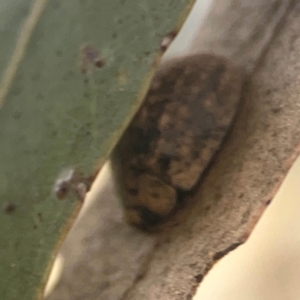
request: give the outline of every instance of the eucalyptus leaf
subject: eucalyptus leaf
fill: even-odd
[[[71,167],[77,167],[89,176],[100,169],[120,135],[138,107],[148,86],[158,55],[161,41],[168,32],[179,29],[193,4],[192,0],[165,1],[149,0],[101,0],[63,0],[2,0],[0,4],[0,79],[0,183],[0,284],[1,298],[6,300],[19,299],[27,300],[41,298],[52,261],[62,240],[81,206],[81,202],[73,195],[62,201],[57,201],[52,189],[59,172]]]

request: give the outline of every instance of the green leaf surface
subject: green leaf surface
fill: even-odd
[[[57,202],[51,189],[61,170],[76,165],[88,174],[92,174],[107,157],[111,148],[137,108],[148,86],[153,62],[157,56],[161,39],[171,30],[179,28],[192,5],[194,0],[126,0],[34,0],[0,0],[0,107],[0,283],[1,299],[9,300],[18,299],[29,300],[42,297],[42,291],[52,261],[62,238],[80,207],[80,203],[75,197]],[[106,63],[100,69],[95,65],[95,56]],[[79,53],[87,45],[93,51]]]

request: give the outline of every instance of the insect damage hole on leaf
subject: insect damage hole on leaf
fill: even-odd
[[[165,52],[169,47],[177,35],[178,32],[174,30],[170,32],[164,36],[161,42],[160,46],[160,50],[163,52]]]
[[[64,199],[68,194],[72,193],[76,196],[80,198],[79,199],[83,201],[85,198],[86,194],[89,190],[91,186],[92,182],[92,178],[90,177],[86,177],[80,172],[76,169],[75,168],[71,168],[66,170],[65,170],[60,174],[55,182],[53,189],[54,193],[59,200]]]

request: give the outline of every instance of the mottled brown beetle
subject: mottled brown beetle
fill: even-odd
[[[128,222],[141,228],[147,229],[164,221],[173,213],[177,206],[180,195],[194,188],[220,146],[232,122],[238,106],[244,76],[242,70],[225,58],[206,54],[192,56],[172,60],[162,65],[158,70],[155,75],[145,100],[113,152],[111,161],[114,176],[116,180],[118,192],[121,196]]]

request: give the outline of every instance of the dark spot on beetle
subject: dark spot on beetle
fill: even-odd
[[[130,188],[129,187],[128,192],[131,196],[137,196],[138,194],[138,189]]]
[[[167,170],[169,168],[171,161],[171,160],[170,156],[162,154],[158,160],[158,163],[161,169],[163,170]]]
[[[242,193],[237,197],[242,198],[244,197],[244,193]]]
[[[145,174],[145,169],[137,167],[138,166],[131,165],[129,168],[130,172],[134,175],[133,176],[137,177],[143,174],[144,172]]]
[[[10,214],[14,213],[16,209],[16,205],[12,203],[7,203],[4,208],[4,212],[8,214]]]
[[[202,104],[200,100],[203,99],[208,98],[208,95],[214,92],[218,91],[218,87],[220,86],[220,82],[223,77],[223,75],[226,71],[226,67],[223,65],[218,65],[211,73],[209,77],[207,78],[205,86],[201,89],[197,95],[197,97],[199,100],[194,102],[194,103],[196,107],[192,111],[195,113],[199,114],[203,108]],[[221,98],[217,97],[219,104],[223,105],[222,100],[224,98]],[[202,114],[206,113],[208,112],[202,112],[204,113]],[[213,114],[212,117],[214,117]],[[200,118],[199,115],[198,118]]]
[[[199,148],[194,147],[192,151],[192,157],[194,160],[199,158],[199,151],[200,153]]]
[[[149,128],[151,129],[145,131],[141,128],[136,127],[131,129],[129,133],[133,140],[135,141],[139,141],[139,143],[135,143],[134,147],[133,152],[137,154],[142,154],[147,153],[150,151],[150,147],[151,141],[156,139],[159,135],[159,130],[155,128]]]
[[[211,208],[211,206],[209,205],[205,207],[205,211],[208,212]]]
[[[188,192],[181,189],[176,189],[176,199],[178,204],[183,204],[184,202],[185,197],[187,196]]]
[[[239,242],[238,243],[234,243],[229,246],[225,249],[221,251],[217,252],[213,255],[213,260],[215,261],[220,259],[224,256],[230,252],[234,250],[243,243]]]
[[[217,138],[213,136],[215,135],[213,134],[215,133],[211,132],[211,128],[214,126],[212,124],[210,128],[203,128],[201,132],[199,129],[199,133],[195,135],[197,137],[195,145],[197,145],[198,150],[201,146],[202,147],[204,141],[211,138]],[[203,122],[202,124],[204,124]],[[207,122],[206,124],[208,124]],[[203,120],[204,122],[204,119]]]
[[[141,208],[141,212],[140,210],[142,220],[146,223],[146,225],[152,226],[156,225],[162,221],[162,218],[158,215],[149,210],[150,209],[145,208]]]
[[[186,161],[185,163],[185,167],[190,167],[191,166],[191,162],[190,161]]]
[[[33,225],[33,229],[35,230],[39,227],[37,225]]]
[[[201,283],[201,281],[202,281],[204,276],[202,275],[204,274],[199,273],[199,274],[194,276],[195,279],[197,283]]]
[[[158,193],[154,192],[150,194],[152,198],[157,199],[161,198],[160,197]]]
[[[185,122],[186,124],[191,126],[194,122],[191,118],[189,118],[185,120]]]
[[[223,125],[221,125],[217,127],[218,132],[222,132],[222,133],[227,131],[227,126]]]
[[[184,170],[182,169],[178,169],[178,171],[177,169],[175,173],[174,171],[174,176],[176,174],[180,174],[184,173]]]

